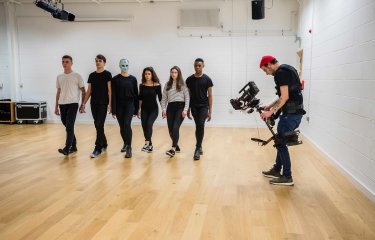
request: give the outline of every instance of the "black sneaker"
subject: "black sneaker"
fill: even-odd
[[[77,152],[77,147],[75,146],[76,147],[71,147],[69,150],[69,154],[72,153]]]
[[[131,146],[126,145],[128,146],[124,147],[126,148],[126,151],[125,158],[131,158],[132,156],[132,150]]]
[[[174,157],[175,155],[175,151],[172,149],[171,149],[165,153],[171,157]]]
[[[148,153],[151,153],[153,151],[153,147],[154,146],[150,145],[148,147]]]
[[[58,152],[66,156],[70,153],[69,152],[67,148],[66,147],[62,149],[60,149],[62,148],[58,149]]]
[[[148,152],[149,145],[147,144],[145,144],[141,150],[141,151],[146,152]]]
[[[180,148],[177,144],[175,152],[178,153],[182,152],[181,151],[181,150]]]
[[[291,177],[282,176],[281,177],[270,180],[270,184],[279,185],[289,186],[293,186],[294,184],[293,178],[290,176]]]
[[[124,145],[121,150],[121,152],[126,152],[126,145]]]
[[[200,149],[198,148],[196,148],[194,154],[194,160],[200,160],[200,154],[201,156],[200,152]]]
[[[95,158],[99,156],[102,152],[99,150],[97,150],[95,149],[90,156],[91,158]]]
[[[274,170],[276,169],[272,168],[268,171],[262,171],[263,176],[270,178],[274,178],[274,179],[278,178],[282,176],[280,173],[280,171]]]

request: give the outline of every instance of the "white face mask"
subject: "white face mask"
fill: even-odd
[[[120,68],[123,72],[127,72],[129,69],[129,61],[126,59],[121,59],[119,63],[119,66]]]

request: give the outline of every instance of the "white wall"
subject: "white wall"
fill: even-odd
[[[333,0],[329,1],[319,0],[302,0],[300,4],[301,19],[299,28],[305,55],[304,59],[303,76],[306,82],[306,88],[305,99],[310,121],[304,121],[302,126],[304,134],[311,140],[335,162],[342,169],[369,192],[375,200],[375,70],[375,0]],[[312,28],[313,34],[308,33],[308,28]]]
[[[147,66],[154,66],[163,84],[168,80],[170,66],[177,65],[181,67],[185,78],[194,72],[193,62],[196,57],[203,57],[206,62],[206,73],[214,80],[214,113],[211,125],[220,126],[255,126],[254,116],[243,115],[237,112],[230,113],[229,98],[238,96],[237,91],[249,80],[255,80],[262,92],[258,95],[266,102],[270,101],[275,97],[273,79],[265,76],[259,68],[259,61],[262,55],[272,54],[278,57],[280,61],[296,65],[296,45],[293,31],[284,31],[286,36],[282,36],[282,29],[287,30],[292,28],[291,19],[291,11],[298,11],[298,3],[294,0],[276,0],[272,9],[266,11],[266,19],[261,21],[251,21],[250,1],[238,0],[240,1],[201,1],[177,3],[145,3],[101,4],[66,4],[64,8],[76,14],[76,17],[119,17],[134,16],[133,22],[64,23],[52,18],[49,14],[31,4],[16,5],[20,67],[20,81],[24,86],[21,92],[22,100],[47,100],[49,104],[49,120],[59,120],[53,113],[56,75],[62,71],[60,58],[64,54],[71,54],[74,59],[74,70],[87,79],[89,73],[95,70],[94,57],[100,52],[108,58],[107,67],[114,75],[120,71],[117,66],[120,58],[129,58],[131,65],[130,73],[140,79],[142,69]],[[224,30],[189,29],[177,30],[179,23],[179,11],[181,9],[220,8]],[[78,116],[78,121],[92,121],[91,113]],[[211,34],[215,37],[188,37],[187,34],[200,35]],[[267,36],[253,36],[256,28],[261,35],[266,30]],[[224,32],[233,31],[232,37]],[[271,5],[271,1],[266,1],[267,7]],[[263,127],[262,123],[257,119],[259,125]]]
[[[5,14],[5,8],[3,3],[0,3],[0,99],[3,99],[10,98],[10,89],[9,68],[8,41]]]

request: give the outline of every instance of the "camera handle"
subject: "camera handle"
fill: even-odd
[[[276,138],[276,134],[273,130],[272,126],[269,124],[267,120],[264,120],[264,121],[266,124],[268,128],[272,134],[272,137],[267,140],[263,140],[258,138],[251,138],[252,141],[256,142],[261,143],[261,146],[265,146],[266,145],[270,142],[275,140]],[[258,111],[260,115],[264,109],[261,107],[256,107],[257,113]]]

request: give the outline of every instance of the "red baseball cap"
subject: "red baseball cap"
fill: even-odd
[[[263,56],[260,62],[260,68],[261,68],[265,65],[270,63],[272,61],[276,59],[276,58],[272,56],[266,55],[267,56]]]

